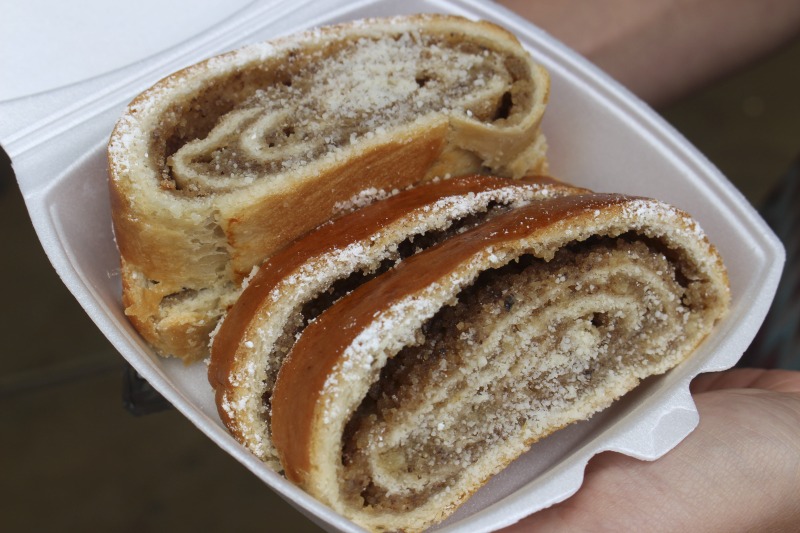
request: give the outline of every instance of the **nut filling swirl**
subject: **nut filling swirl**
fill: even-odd
[[[547,198],[587,192],[543,178],[502,179],[483,176],[454,178],[420,186],[360,209],[316,230],[270,259],[253,275],[239,300],[224,320],[213,342],[209,376],[216,388],[220,413],[227,426],[258,456],[279,470],[280,465],[270,439],[272,392],[282,363],[305,328],[340,299],[360,286],[389,271],[410,257],[520,206]],[[261,311],[252,314],[256,305]]]
[[[515,179],[547,173],[547,143],[540,126],[549,95],[549,77],[512,34],[490,23],[445,15],[416,15],[362,20],[318,28],[241,48],[203,61],[168,76],[133,99],[117,123],[108,144],[109,181],[115,237],[120,251],[123,303],[133,325],[159,354],[192,362],[208,357],[208,336],[238,296],[242,282],[256,266],[301,236],[355,208],[432,180],[479,174]]]
[[[644,378],[647,369],[708,325],[696,310],[705,304],[695,284],[681,285],[672,263],[661,252],[640,241],[620,238],[598,240],[561,249],[550,262],[528,256],[503,268],[482,273],[474,285],[460,292],[457,304],[443,308],[418,331],[418,344],[406,347],[389,360],[347,426],[342,439],[342,490],[354,505],[398,512],[412,509],[436,493],[446,490],[467,468],[481,462],[496,445],[510,439],[541,437],[545,419],[566,419],[574,404],[585,400],[613,374],[631,373]]]
[[[449,515],[479,487],[537,441],[607,407],[646,377],[661,374],[685,360],[726,313],[730,298],[723,264],[695,221],[681,211],[657,201],[614,194],[582,193],[539,200],[504,212],[407,259],[341,298],[306,326],[282,364],[272,393],[271,436],[287,478],[362,526],[375,531],[419,531]]]
[[[391,135],[394,128],[432,114],[451,115],[493,125],[511,125],[525,117],[532,104],[532,86],[526,78],[527,64],[471,43],[445,43],[414,31],[391,37],[340,42],[306,55],[294,55],[278,69],[280,82],[257,88],[249,98],[216,120],[215,126],[205,136],[185,142],[168,160],[170,174],[178,189],[201,194],[251,184],[255,179],[268,178],[306,166],[322,158],[343,158],[345,148],[359,140]]]

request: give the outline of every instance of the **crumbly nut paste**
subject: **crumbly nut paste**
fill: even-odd
[[[307,326],[292,348],[277,378],[272,406],[272,436],[287,476],[357,523],[376,530],[417,529],[448,515],[486,480],[542,437],[604,409],[647,377],[665,372],[688,357],[726,312],[729,300],[726,271],[696,222],[680,211],[657,201],[611,194],[577,194],[546,199],[507,211],[410,258],[340,299]]]
[[[196,194],[206,194],[250,184],[256,179],[290,173],[321,159],[346,157],[345,148],[359,141],[384,136],[394,128],[433,113],[456,114],[486,123],[511,123],[523,115],[531,103],[526,91],[531,90],[522,77],[525,67],[520,61],[469,43],[448,43],[417,32],[408,32],[396,36],[340,42],[328,46],[335,48],[293,56],[273,74],[281,81],[255,89],[248,98],[217,119],[210,131],[186,132],[183,136],[189,140],[167,158],[168,173],[177,189]],[[214,108],[198,101],[195,106]]]
[[[675,268],[660,250],[649,247],[645,242],[620,238],[599,240],[560,250],[550,262],[528,257],[495,271],[488,271],[459,295],[457,304],[443,308],[420,329],[416,345],[409,346],[390,359],[359,408],[350,419],[343,437],[343,491],[353,502],[378,509],[406,511],[443,489],[500,442],[518,436],[526,426],[542,425],[543,418],[566,410],[615,372],[644,373],[644,368],[664,356],[698,327],[699,315],[690,311],[702,305],[702,297],[691,284],[685,287],[677,281]]]
[[[549,178],[525,178],[513,181],[487,176],[471,176],[442,180],[397,193],[387,199],[325,225],[277,255],[249,276],[242,296],[213,336],[212,363],[209,374],[216,388],[220,412],[230,428],[261,458],[280,470],[270,439],[271,395],[281,365],[306,326],[337,301],[361,285],[394,268],[411,256],[460,234],[514,208],[539,200],[585,191],[562,184]]]
[[[240,293],[239,286],[252,267],[329,219],[434,178],[482,173],[515,178],[546,171],[546,141],[539,128],[549,93],[549,77],[510,34],[490,24],[446,16],[426,15],[369,20],[318,29],[225,53],[172,74],[135,98],[117,123],[108,145],[113,224],[121,257],[125,312],[139,331],[161,355],[173,355],[190,362],[206,357],[208,335]]]

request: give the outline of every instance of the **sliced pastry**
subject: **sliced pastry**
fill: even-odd
[[[213,337],[209,379],[215,389],[219,414],[230,431],[255,454],[277,470],[281,470],[270,436],[270,400],[278,371],[302,330],[334,302],[360,285],[395,267],[417,253],[511,209],[549,198],[589,192],[546,178],[524,178],[516,180],[484,176],[470,176],[428,183],[372,204],[328,223],[271,257],[247,280],[245,289]]]
[[[132,323],[159,353],[191,361],[207,356],[208,334],[237,296],[242,279],[259,263],[304,233],[337,216],[372,189],[378,196],[438,177],[456,176],[480,172],[515,178],[546,169],[545,140],[538,130],[549,92],[549,78],[510,33],[494,25],[453,16],[421,15],[361,21],[317,29],[221,55],[175,73],[138,96],[128,107],[111,134],[108,153],[113,222],[122,261],[123,304]]]
[[[684,213],[657,201],[612,194],[581,194],[540,200],[505,212],[410,257],[336,301],[305,327],[279,369],[271,397],[271,438],[287,477],[349,519],[372,531],[419,531],[445,518],[491,477],[540,439],[569,424],[587,418],[636,386],[643,378],[665,372],[688,357],[727,310],[729,297],[726,273],[719,256],[695,222]]]

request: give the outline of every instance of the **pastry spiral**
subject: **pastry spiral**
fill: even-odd
[[[605,408],[647,376],[663,373],[689,356],[725,312],[729,299],[726,273],[720,258],[695,222],[686,214],[657,201],[611,194],[580,194],[540,200],[503,213],[408,258],[335,302],[304,329],[280,369],[271,398],[272,438],[287,477],[337,511],[372,531],[417,531],[443,519],[492,476],[543,436]]]
[[[219,414],[230,431],[255,454],[277,470],[281,469],[270,436],[270,401],[276,376],[287,354],[305,326],[343,295],[417,253],[515,207],[547,198],[588,192],[544,177],[532,177],[514,180],[485,176],[468,176],[422,185],[348,214],[300,239],[265,262],[248,281],[242,295],[224,319],[213,338],[209,378],[215,390]]]
[[[364,191],[384,192],[400,189],[434,178],[484,172],[515,178],[546,169],[545,140],[538,130],[549,92],[548,74],[535,64],[513,36],[494,25],[451,16],[430,15],[369,20],[325,28],[249,47],[207,60],[169,76],[134,100],[116,125],[108,147],[114,229],[122,260],[123,302],[130,320],[159,353],[191,361],[207,355],[207,335],[237,296],[242,279],[257,264],[299,236],[341,213]]]

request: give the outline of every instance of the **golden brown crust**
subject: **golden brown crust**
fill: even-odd
[[[586,194],[545,200],[510,211],[403,261],[400,265],[354,290],[329,308],[304,330],[280,369],[272,396],[272,437],[287,478],[365,527],[417,530],[445,517],[491,476],[539,438],[599,410],[632,387],[646,375],[662,373],[690,355],[728,306],[727,276],[717,253],[688,215],[658,202],[621,195]],[[704,300],[693,305],[699,318],[690,320],[684,339],[661,358],[629,373],[617,373],[572,411],[528,435],[499,445],[496,457],[471,465],[447,492],[437,494],[435,499],[403,504],[402,512],[392,508],[390,491],[385,511],[373,507],[370,499],[356,505],[340,492],[350,483],[341,478],[347,452],[343,450],[346,424],[376,382],[380,371],[399,349],[395,342],[416,342],[413,332],[436,309],[446,305],[481,272],[502,267],[527,253],[547,260],[568,243],[581,242],[596,235],[614,238],[632,232],[646,240],[659,240],[669,254],[677,254],[690,286],[703,293]],[[379,457],[391,434],[391,420],[380,433],[381,444],[369,440]],[[657,250],[655,261],[667,261],[663,253]],[[402,459],[386,459],[391,466]],[[389,419],[395,420],[396,413],[390,409]],[[405,318],[416,313],[422,318]]]
[[[334,283],[350,276],[354,270],[369,270],[379,263],[397,257],[399,244],[406,240],[417,246],[424,246],[417,237],[449,231],[450,226],[473,217],[489,216],[487,212],[548,197],[588,192],[545,176],[528,177],[518,180],[476,175],[443,180],[419,186],[353,212],[321,227],[283,249],[264,263],[248,281],[245,289],[222,323],[213,340],[209,370],[209,380],[215,390],[217,407],[221,418],[232,433],[261,458],[269,462],[276,460],[269,441],[268,411],[263,427],[259,427],[262,398],[272,392],[266,368],[279,367],[282,357],[278,334],[264,332],[282,330],[292,324],[295,316],[301,314],[300,307],[329,291]]]
[[[630,199],[621,195],[592,194],[571,196],[538,202],[515,210],[484,224],[461,236],[452,238],[433,250],[408,258],[395,269],[364,285],[351,293],[321,316],[305,330],[281,368],[273,396],[272,424],[274,441],[288,479],[303,485],[313,463],[314,428],[321,423],[324,386],[334,367],[342,363],[345,350],[373,319],[401,300],[446,277],[478,253],[516,240],[566,220],[578,225],[597,209],[607,210]]]
[[[437,127],[421,132],[412,139],[401,139],[381,146],[349,161],[346,167],[328,177],[323,186],[316,182],[308,182],[283,194],[277,195],[232,218],[225,229],[231,248],[236,251],[232,256],[233,269],[239,281],[250,272],[253,266],[264,259],[264,250],[279,250],[295,239],[325,222],[336,209],[336,204],[369,188],[387,191],[401,189],[423,181],[430,167],[440,154],[445,142],[446,124],[442,123]],[[281,212],[284,205],[294,205],[299,210],[298,199],[302,199],[302,216],[289,219],[276,217],[276,213]]]
[[[545,143],[538,129],[550,84],[546,72],[534,65],[513,36],[495,25],[447,16],[414,16],[364,21],[325,28],[224,54],[177,72],[135,98],[117,125],[109,141],[109,171],[115,233],[122,257],[129,317],[158,352],[192,361],[207,355],[204,335],[234,298],[240,282],[253,266],[295,238],[337,214],[336,206],[364,189],[398,189],[436,177],[483,171],[487,166],[510,178],[546,168]],[[377,37],[405,31],[429,34],[442,41],[491,50],[508,56],[512,71],[520,77],[510,90],[513,117],[485,121],[466,114],[431,115],[349,146],[344,144],[343,159],[323,158],[248,185],[197,185],[180,181],[174,175],[174,166],[202,160],[188,156],[177,157],[177,150],[213,134],[215,116],[229,112],[252,95],[255,86],[291,84],[290,73],[313,61],[311,51],[335,50],[339,42],[351,42],[356,36]],[[502,104],[496,101],[474,106],[477,113],[483,107]]]
[[[240,295],[235,306],[230,311],[213,339],[213,354],[209,368],[209,379],[214,389],[227,389],[231,387],[230,374],[234,360],[235,351],[257,309],[261,307],[279,282],[293,273],[311,258],[333,249],[346,247],[350,243],[360,241],[380,231],[390,223],[406,216],[414,210],[442,198],[509,187],[543,186],[552,187],[554,191],[568,191],[574,194],[588,191],[568,186],[548,176],[533,176],[514,181],[488,176],[474,175],[443,181],[409,190],[401,194],[346,215],[329,224],[324,225],[281,250],[262,265],[247,285],[247,289]]]

